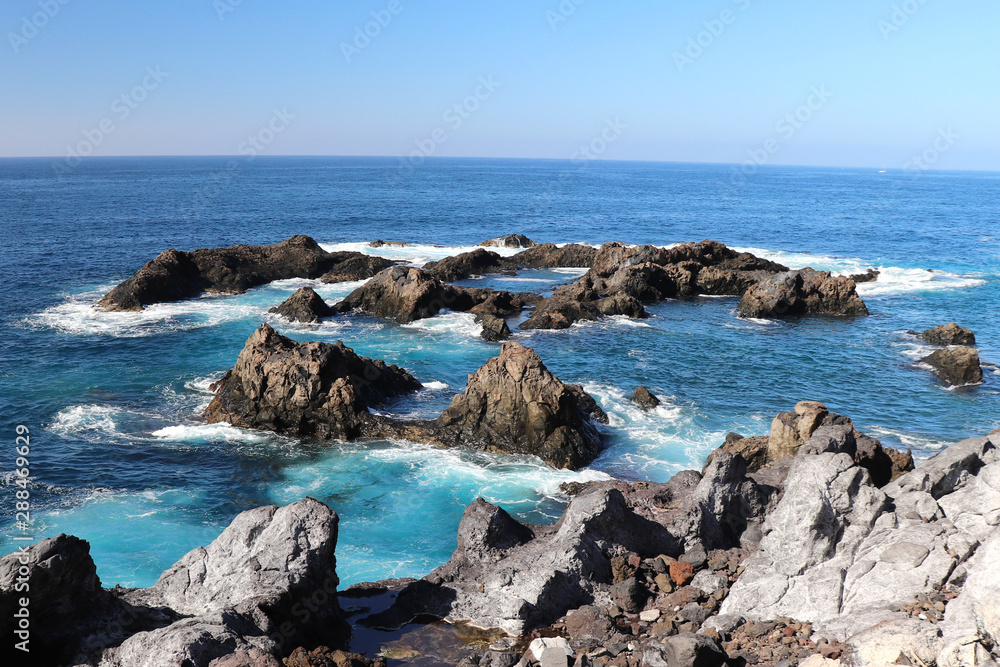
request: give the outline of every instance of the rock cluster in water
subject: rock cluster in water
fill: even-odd
[[[738,310],[743,317],[764,318],[800,315],[840,315],[869,316],[868,309],[856,291],[856,285],[853,279],[841,276],[833,276],[829,273],[806,268],[801,270],[778,273],[749,287],[741,298]]]
[[[941,379],[951,386],[965,386],[978,384],[983,381],[983,374],[978,350],[972,346],[976,344],[974,332],[953,322],[948,324],[936,326],[919,333],[911,331],[909,333],[926,342],[942,347],[920,360],[930,366]]]
[[[323,319],[331,316],[336,313],[310,286],[303,286],[278,306],[269,309],[270,312],[280,315],[293,322],[312,323],[318,323]]]

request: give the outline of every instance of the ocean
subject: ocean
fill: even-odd
[[[431,159],[413,169],[401,169],[398,158],[225,158],[94,158],[57,173],[51,159],[0,159],[2,290],[0,366],[1,470],[0,554],[15,550],[15,426],[26,425],[31,431],[31,532],[36,539],[66,533],[89,540],[103,585],[147,586],[189,549],[211,542],[240,510],[314,496],[341,514],[337,569],[344,583],[424,574],[449,559],[463,508],[479,496],[502,506],[524,521],[553,522],[567,503],[559,484],[615,477],[664,481],[682,469],[698,469],[729,432],[764,435],[774,414],[809,398],[851,417],[862,431],[923,458],[959,440],[1000,427],[1000,371],[988,366],[984,385],[948,388],[916,362],[932,350],[904,332],[954,321],[975,331],[983,361],[1000,364],[1000,174],[765,167],[748,176],[733,166],[541,160]],[[612,318],[559,331],[516,333],[562,381],[582,383],[610,415],[607,451],[586,470],[554,471],[537,460],[395,442],[310,442],[199,421],[213,382],[232,366],[246,339],[264,320],[295,340],[343,341],[361,354],[403,366],[424,383],[424,390],[383,408],[389,414],[431,417],[443,410],[473,371],[498,352],[468,314],[450,313],[402,326],[367,317],[342,315],[315,326],[288,324],[265,311],[307,283],[332,303],[360,284],[324,285],[304,280],[281,281],[235,296],[212,296],[150,307],[141,313],[103,313],[91,307],[99,297],[163,250],[277,242],[295,234],[308,234],[328,249],[351,249],[420,263],[462,252],[486,238],[520,232],[539,242],[670,244],[711,238],[789,265],[852,274],[876,267],[881,278],[858,287],[872,317],[781,320],[740,320],[734,298],[703,298],[654,304],[646,321]],[[471,279],[462,284],[546,292],[584,271],[559,269]],[[634,407],[627,397],[642,383],[664,400],[650,413]],[[368,248],[374,239],[410,242],[411,247]]]

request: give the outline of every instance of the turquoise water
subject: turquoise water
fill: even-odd
[[[1000,363],[1000,224],[996,205],[1000,175],[954,173],[884,174],[855,170],[771,168],[735,185],[729,166],[534,161],[434,160],[402,179],[390,159],[262,158],[242,165],[226,186],[193,212],[191,202],[226,159],[93,159],[59,180],[44,160],[0,160],[3,294],[0,406],[10,446],[0,451],[5,486],[13,480],[14,424],[32,429],[33,534],[40,538],[66,531],[89,540],[104,584],[147,585],[190,548],[210,542],[242,509],[312,496],[330,504],[342,517],[337,567],[345,583],[395,576],[420,576],[446,560],[455,546],[455,529],[465,506],[479,495],[530,521],[551,521],[565,506],[559,483],[615,476],[662,481],[684,468],[697,468],[729,431],[764,434],[774,414],[803,399],[821,400],[888,444],[907,446],[924,456],[954,441],[1000,427],[1000,375],[991,369],[981,387],[947,388],[913,362],[930,350],[902,332],[954,320],[976,331],[984,361]],[[437,415],[498,347],[482,341],[471,315],[451,313],[403,326],[365,317],[340,317],[316,326],[288,324],[265,312],[305,283],[333,302],[356,286],[283,281],[236,296],[216,296],[150,307],[142,313],[101,313],[90,307],[98,297],[164,249],[274,242],[302,232],[331,249],[355,249],[420,263],[466,250],[478,241],[511,231],[542,241],[598,243],[609,240],[663,244],[712,238],[784,263],[848,273],[879,267],[880,282],[858,286],[872,318],[777,321],[737,319],[734,298],[711,298],[655,304],[647,321],[613,318],[560,331],[518,334],[563,381],[582,383],[610,414],[607,452],[586,471],[553,471],[536,460],[391,442],[315,443],[199,422],[210,384],[231,367],[245,340],[263,320],[295,340],[342,340],[360,353],[402,365],[424,383],[424,390],[383,408],[394,415]],[[545,292],[583,272],[570,269],[468,280],[465,284]],[[1,489],[0,552],[12,551],[13,488]],[[666,400],[648,414],[631,406],[626,397],[642,382]],[[366,240],[410,240],[414,247],[370,249]]]

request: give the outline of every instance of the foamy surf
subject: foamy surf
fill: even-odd
[[[415,330],[436,335],[456,336],[463,339],[472,338],[480,338],[484,327],[475,321],[475,316],[469,313],[459,312],[442,311],[438,315],[401,325],[403,329]]]
[[[254,444],[270,441],[276,437],[271,434],[238,428],[227,423],[208,424],[178,425],[161,428],[150,434],[159,440],[182,443],[199,443],[218,442]]]
[[[58,413],[48,429],[61,436],[74,436],[92,439],[104,436],[115,436],[119,435],[117,422],[122,420],[126,415],[126,411],[117,407],[101,405],[79,405],[65,408]]]

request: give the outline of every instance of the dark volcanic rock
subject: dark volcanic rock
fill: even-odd
[[[828,272],[820,272],[808,268],[777,274],[749,288],[740,300],[739,311],[743,317],[763,318],[802,315],[837,315],[868,316],[868,310],[856,291],[854,282],[847,277],[834,277]]]
[[[864,273],[850,275],[850,279],[857,283],[862,283],[875,282],[880,274],[879,270],[869,269]]]
[[[370,419],[369,407],[394,397],[419,389],[422,385],[404,370],[380,361],[361,357],[339,342],[333,345],[319,342],[298,343],[278,334],[265,323],[249,338],[234,367],[218,384],[217,393],[203,415],[210,423],[227,422],[237,426],[262,429],[302,436],[309,435],[325,438],[351,438],[359,436]]]
[[[484,247],[528,248],[536,247],[538,244],[522,234],[511,234],[484,241],[477,245]]]
[[[486,340],[492,342],[498,342],[510,338],[511,332],[505,319],[491,314],[477,316],[483,326],[483,330],[481,336]]]
[[[657,407],[661,402],[656,396],[649,392],[645,386],[641,385],[634,391],[631,400],[638,405],[646,409],[651,409]]]
[[[589,268],[592,264],[597,253],[597,249],[587,245],[577,244],[568,244],[558,247],[550,242],[527,249],[509,258],[520,266],[536,268]]]
[[[516,263],[503,257],[497,253],[479,248],[475,250],[425,264],[423,268],[435,277],[444,282],[451,282],[467,278],[473,275],[479,275],[491,273],[514,273],[518,267]]]
[[[310,237],[298,234],[278,244],[261,246],[241,245],[215,249],[203,249],[187,252],[172,249],[165,251],[103,297],[97,304],[108,310],[136,311],[154,303],[174,301],[195,297],[205,292],[241,293],[250,288],[276,280],[294,278],[318,278],[334,264],[334,257],[325,251]]]
[[[593,460],[603,449],[602,436],[592,420],[607,421],[606,415],[579,385],[565,385],[548,370],[534,351],[514,341],[503,344],[500,356],[490,360],[469,378],[465,392],[456,396],[436,423],[435,437],[445,444],[466,446],[480,449],[538,456],[553,466],[563,468],[579,468]]]
[[[340,252],[331,254],[331,258],[334,263],[328,271],[321,276],[321,281],[325,283],[336,283],[369,279],[373,277],[378,273],[399,263],[395,261],[380,257],[367,255],[355,252]]]
[[[976,349],[965,346],[960,346],[937,350],[921,360],[931,366],[941,379],[953,386],[961,386],[982,383],[983,377],[980,359]]]
[[[605,297],[594,287],[589,274],[570,284],[562,286],[554,290],[553,294],[538,305],[530,317],[518,326],[522,329],[564,329],[581,320],[594,320],[607,315],[624,315],[637,318],[646,316],[646,311],[638,299],[629,295],[621,294]]]
[[[341,313],[357,310],[400,323],[406,323],[436,315],[442,310],[447,309],[461,312],[470,311],[478,315],[489,314],[502,317],[515,316],[526,305],[542,298],[529,293],[513,293],[483,288],[462,288],[446,284],[425,270],[411,267],[396,266],[381,272],[364,285],[355,290],[334,307]]]
[[[948,324],[936,326],[919,333],[913,331],[909,332],[924,341],[936,345],[944,346],[959,345],[964,345],[968,346],[975,345],[975,334],[970,330],[960,326],[953,322]]]
[[[336,313],[310,286],[304,286],[278,306],[272,308],[268,311],[278,314],[292,321],[311,323],[316,323]]]

